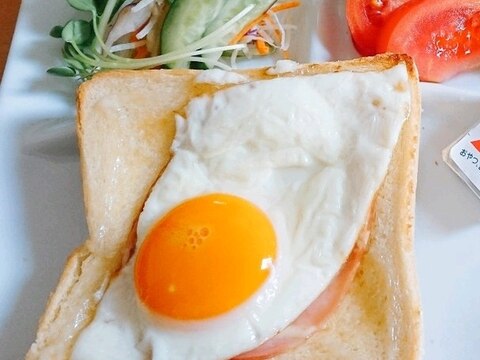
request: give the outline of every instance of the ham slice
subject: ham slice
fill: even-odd
[[[369,234],[369,230],[365,227],[360,234],[358,240],[349,256],[343,266],[328,286],[307,309],[303,311],[297,319],[282,331],[258,347],[252,350],[239,355],[234,358],[236,360],[249,360],[266,359],[286,352],[300,345],[308,339],[319,327],[334,310],[348,290],[360,265],[361,259],[366,250]]]

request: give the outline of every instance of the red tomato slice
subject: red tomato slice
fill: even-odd
[[[374,55],[376,51],[376,45],[379,32],[391,12],[406,3],[413,0],[347,0],[346,5],[346,15],[348,24],[354,44],[359,53],[364,56]]]
[[[377,49],[378,53],[385,52],[406,53],[413,57],[419,70],[420,79],[426,81],[441,82],[460,72],[474,68],[480,65],[480,0],[424,0],[420,2],[410,3],[394,12],[384,26],[379,40]]]

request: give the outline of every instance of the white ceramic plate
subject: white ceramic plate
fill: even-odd
[[[60,42],[47,36],[52,25],[65,23],[73,13],[64,0],[23,0],[13,43],[0,91],[0,228],[1,253],[0,268],[0,359],[22,359],[34,337],[38,319],[42,313],[49,294],[55,286],[69,252],[85,240],[87,233],[84,217],[78,156],[73,128],[75,82],[47,75],[44,69],[60,63]],[[416,228],[416,256],[423,308],[425,359],[478,359],[480,352],[480,221],[480,201],[441,160],[441,150],[475,123],[480,121],[480,72],[472,72],[457,77],[444,84],[422,84],[424,113],[421,134],[421,151],[419,169]],[[292,52],[300,62],[353,58],[357,56],[352,46],[343,18],[343,0],[304,0],[305,10],[298,10],[299,26]]]

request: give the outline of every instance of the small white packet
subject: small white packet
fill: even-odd
[[[479,123],[445,149],[442,151],[443,159],[451,168],[473,191],[480,199],[480,123]]]

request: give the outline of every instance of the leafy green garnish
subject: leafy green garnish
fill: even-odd
[[[105,8],[108,1],[109,0],[94,0],[94,4],[98,14],[101,14]]]
[[[97,9],[96,2],[92,0],[67,0],[71,7],[81,11],[85,11],[95,13],[93,14],[97,13]]]
[[[92,30],[92,23],[84,20],[71,20],[64,26],[61,33],[61,37],[65,42],[70,43],[74,43],[80,46],[85,46],[91,43],[93,39],[94,32]]]
[[[77,75],[77,73],[74,68],[66,66],[62,66],[64,67],[53,67],[48,69],[47,72],[47,73],[59,76],[68,77],[72,77]]]
[[[49,34],[51,36],[55,38],[62,38],[62,36],[63,26],[57,25],[52,28]]]

